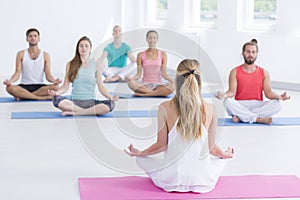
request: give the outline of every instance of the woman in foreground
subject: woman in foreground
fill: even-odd
[[[158,130],[157,141],[149,147],[142,151],[139,150],[131,144],[125,152],[131,156],[137,156],[137,163],[150,177],[155,185],[169,192],[175,191],[178,192],[188,192],[190,191],[200,193],[208,192],[214,189],[225,163],[225,158],[232,158],[234,153],[232,148],[228,147],[227,151],[223,151],[216,143],[215,132],[216,134],[216,124],[217,120],[215,110],[213,105],[204,101],[201,95],[201,81],[199,63],[195,60],[185,59],[179,65],[177,69],[175,84],[176,84],[176,94],[173,99],[162,103],[159,107],[158,114]],[[150,155],[165,151],[162,159],[156,158]]]

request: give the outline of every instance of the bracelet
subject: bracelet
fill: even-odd
[[[225,92],[224,94],[224,98],[227,98],[227,94]]]

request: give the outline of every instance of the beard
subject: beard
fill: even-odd
[[[37,41],[36,43],[29,43],[29,46],[37,46],[38,45]]]
[[[254,63],[256,60],[256,58],[251,58],[247,59],[245,56],[244,59],[245,63],[249,65],[254,64]]]

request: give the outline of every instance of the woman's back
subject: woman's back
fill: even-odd
[[[127,154],[137,156],[137,163],[151,178],[155,185],[167,191],[188,192],[190,191],[203,193],[211,191],[215,186],[218,180],[220,173],[224,166],[224,159],[213,159],[211,155],[221,158],[231,158],[233,154],[233,149],[229,148],[225,152],[220,149],[216,143],[215,136],[217,119],[213,105],[204,101],[201,95],[201,75],[198,61],[189,59],[185,59],[178,66],[176,76],[176,94],[172,100],[160,104],[158,111],[158,128],[157,141],[153,144],[141,152],[132,145],[127,148],[131,151]],[[153,157],[148,155],[156,154],[164,150],[164,158],[159,158]]]
[[[207,128],[203,124],[201,128],[202,132],[202,136],[195,139],[185,140],[178,132],[176,128],[177,122],[177,114],[174,105],[168,101],[161,104],[165,111],[166,121],[168,128],[168,142],[166,151],[162,160],[152,161],[157,158],[146,157],[148,158],[138,157],[137,160],[138,164],[144,169],[151,178],[155,185],[167,191],[187,192],[190,191],[203,193],[202,192],[210,192],[214,187],[225,164],[223,160],[212,160],[209,151]],[[205,103],[205,108],[209,110],[213,109],[212,104]],[[149,168],[149,162],[158,164],[155,166],[152,165],[152,169]],[[209,121],[211,121],[212,115],[211,116],[207,116]]]
[[[161,104],[165,112],[165,115],[166,123],[168,127],[168,131],[173,127],[178,117],[178,116],[175,105],[170,101],[167,101]],[[207,131],[212,120],[214,112],[214,108],[213,105],[205,101],[203,101],[204,106],[205,114],[206,119],[204,124],[203,124],[206,129]],[[169,128],[170,126],[171,128]]]

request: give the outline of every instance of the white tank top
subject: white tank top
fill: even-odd
[[[22,65],[22,73],[21,84],[43,84],[44,74],[44,53],[41,49],[41,51],[38,57],[34,60],[29,57],[28,49],[27,49],[25,50],[24,51],[24,55]]]

